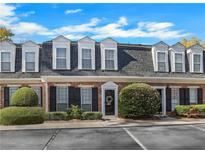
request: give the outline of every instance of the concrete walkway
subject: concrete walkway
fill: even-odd
[[[126,119],[114,118],[110,118],[112,119],[102,120],[79,120],[59,121],[47,121],[42,124],[28,125],[24,125],[6,126],[0,125],[0,130],[23,130],[42,129],[56,129],[75,128],[94,128],[113,127],[132,127],[136,126],[137,127],[152,126],[156,126],[182,125],[201,124],[205,124],[205,119],[186,119],[188,118],[178,119],[168,118],[161,120],[134,120]]]

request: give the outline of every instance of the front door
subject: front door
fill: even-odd
[[[114,98],[115,91],[113,90],[105,90],[105,115],[115,115],[115,96]]]

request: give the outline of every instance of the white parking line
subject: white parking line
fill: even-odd
[[[147,150],[147,148],[140,142],[138,138],[133,135],[127,128],[123,128],[128,135],[140,146],[143,150]]]
[[[193,125],[189,125],[194,128],[205,132],[205,129],[198,127],[197,127]]]

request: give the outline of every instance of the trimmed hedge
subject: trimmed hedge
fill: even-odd
[[[0,123],[4,125],[16,125],[33,124],[40,124],[44,122],[44,113],[42,109],[38,107],[6,107],[8,108],[1,109],[0,112]]]
[[[45,115],[45,120],[68,120],[69,118],[66,112],[46,112]]]
[[[190,114],[191,110],[193,110],[193,109],[197,112],[197,116],[201,117],[205,117],[205,104],[201,104],[197,105],[179,105],[175,107],[175,111],[178,116],[188,116],[186,115]]]
[[[38,106],[38,97],[35,91],[31,88],[25,87],[23,87],[19,89],[12,95],[11,102],[11,106],[16,106],[23,107],[28,106],[32,107],[34,106]]]
[[[81,116],[81,119],[84,120],[101,120],[102,118],[102,113],[100,112],[83,112]]]
[[[71,104],[71,108],[68,109],[67,113],[69,118],[72,119],[81,119],[82,112],[80,108],[78,106],[72,105]]]
[[[123,88],[120,93],[119,100],[119,113],[121,117],[126,118],[131,118],[133,119],[143,117],[150,117],[154,115],[159,113],[160,105],[160,96],[157,90],[153,89],[150,85],[142,83],[133,83],[135,84],[131,84]]]

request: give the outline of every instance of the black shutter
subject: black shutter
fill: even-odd
[[[4,107],[8,107],[9,105],[9,87],[4,87]]]
[[[190,105],[190,93],[189,95],[190,91],[189,93],[189,88],[186,88],[185,93],[185,101],[186,105]]]
[[[50,111],[56,111],[56,87],[54,86],[50,86]]]
[[[75,88],[73,87],[69,87],[69,91],[68,89],[69,95],[68,94],[69,98],[68,97],[69,101],[69,107],[71,107],[71,105],[76,105],[75,98]]]
[[[166,88],[166,109],[167,111],[171,111],[171,88]]]
[[[180,105],[185,105],[186,98],[185,94],[186,92],[186,88],[180,88]]]
[[[198,96],[198,104],[203,104],[203,92],[202,88],[198,88],[197,90]]]
[[[43,104],[43,97],[42,99],[43,96],[42,87],[40,87],[40,94],[41,98],[40,102],[41,100],[40,104],[41,103],[40,105],[42,108]]]
[[[92,111],[98,111],[98,88],[94,87],[96,88],[92,88]]]
[[[75,88],[75,94],[76,106],[77,104],[80,109],[81,107],[81,95],[80,88]]]

